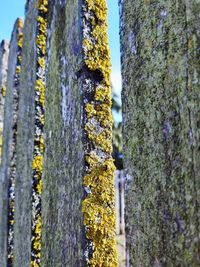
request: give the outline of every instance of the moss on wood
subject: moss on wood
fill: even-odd
[[[21,34],[21,20],[17,19],[14,26],[12,33],[9,50],[7,82],[6,87],[6,92],[4,114],[3,140],[2,157],[1,173],[0,186],[0,219],[0,252],[1,263],[2,267],[6,267],[10,263],[12,262],[13,254],[13,228],[14,190],[13,185],[15,177],[15,168],[16,164],[15,159],[15,142],[14,140],[16,136],[15,133],[16,116],[17,116],[16,112],[18,104],[19,76],[21,75],[17,73],[19,64],[18,60],[19,50],[21,50],[18,45],[19,34]]]
[[[16,180],[15,214],[14,235],[15,235],[14,248],[14,267],[20,267],[18,266],[28,267],[30,266],[31,258],[31,213],[32,191],[32,163],[34,151],[34,133],[35,101],[35,96],[36,66],[36,55],[35,51],[36,33],[37,1],[34,0],[29,3],[24,24],[22,57],[21,78],[19,98],[19,111],[18,124],[17,147],[17,157]]]
[[[43,267],[66,266],[84,266],[84,243],[85,237],[83,231],[83,217],[81,211],[81,206],[83,195],[83,190],[82,186],[83,178],[84,157],[82,141],[82,110],[81,87],[81,80],[78,74],[82,66],[80,24],[79,7],[79,0],[71,1],[55,1],[54,5],[49,5],[49,27],[47,73],[45,95],[45,145],[43,183],[42,206],[42,250],[41,254]]]
[[[200,265],[199,251],[200,245],[199,226],[200,220],[199,201],[200,181],[199,163],[200,159],[199,140],[200,136],[199,113],[200,109],[199,104],[200,67],[199,54],[199,40],[200,36],[199,25],[200,4],[198,0],[186,1],[154,1],[145,0],[141,1],[130,1],[123,1],[121,5],[122,11],[121,39],[122,61],[123,91],[122,95],[124,123],[123,127],[125,162],[128,181],[126,203],[126,226],[128,257],[128,266],[146,267],[151,266],[191,266],[196,267]]]

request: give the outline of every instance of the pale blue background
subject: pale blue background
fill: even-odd
[[[108,14],[109,36],[109,40],[111,52],[112,68],[112,83],[115,91],[120,97],[121,90],[121,86],[120,63],[120,56],[119,33],[119,17],[118,0],[108,0]],[[5,39],[9,40],[12,30],[15,21],[17,17],[24,17],[25,0],[0,0],[0,40]]]

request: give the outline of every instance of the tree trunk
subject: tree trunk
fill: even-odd
[[[123,116],[124,120],[123,129],[125,164],[127,175],[126,215],[127,255],[127,266],[143,267],[154,266],[200,266],[200,238],[199,234],[200,216],[200,149],[199,145],[200,135],[200,122],[199,118],[200,106],[200,97],[199,93],[200,79],[199,43],[200,39],[200,4],[199,0],[183,1],[174,0],[166,1],[152,1],[148,0],[138,1],[125,0],[121,4],[121,41],[123,88],[122,98],[123,102]]]

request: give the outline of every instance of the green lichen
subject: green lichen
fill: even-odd
[[[20,78],[21,70],[21,62],[19,59],[22,53],[22,41],[19,44],[19,40],[24,40],[22,39],[23,24],[23,20],[18,18],[17,23],[17,46],[16,65],[14,77],[14,87],[10,88],[13,94],[12,99],[12,107],[9,108],[12,109],[12,115],[11,124],[12,134],[10,139],[11,147],[8,143],[8,148],[10,151],[8,167],[9,172],[8,181],[8,189],[7,187],[8,195],[8,210],[7,214],[8,218],[7,225],[7,264],[12,266],[13,264],[14,253],[13,249],[14,239],[14,224],[15,196],[15,191],[16,169],[16,144],[17,132],[16,134],[17,126],[18,111],[19,93]]]
[[[21,69],[21,76],[19,100],[19,114],[18,118],[16,158],[17,158],[16,167],[16,183],[15,187],[16,191],[15,204],[15,215],[14,234],[15,238],[14,247],[14,259],[13,266],[16,267],[20,266],[29,267],[31,260],[31,241],[32,235],[31,231],[32,213],[32,163],[34,151],[34,136],[35,114],[35,92],[36,70],[36,55],[35,51],[36,33],[37,5],[35,5],[35,1],[30,1],[26,14],[23,32],[23,43]]]
[[[77,73],[82,68],[81,38],[79,26],[79,1],[69,0],[71,1],[58,1],[53,5],[49,6],[48,30],[49,34],[48,44],[49,46],[47,63],[48,67],[46,80],[45,99],[45,146],[43,170],[42,215],[42,266],[46,267],[65,266],[75,266],[80,267],[85,266],[84,257],[84,253],[85,237],[83,233],[83,217],[81,211],[81,201],[83,197],[83,169],[84,165],[83,156],[82,131],[82,123],[81,118],[82,110],[81,87],[81,80]],[[55,7],[56,12],[53,11]]]
[[[200,242],[199,235],[199,174],[198,169],[199,159],[198,142],[200,134],[198,124],[199,100],[198,93],[199,79],[198,42],[199,34],[197,30],[199,23],[196,15],[200,8],[198,1],[161,1],[135,1],[133,6],[131,1],[123,1],[121,18],[123,23],[121,29],[122,73],[124,82],[123,93],[123,102],[124,124],[123,128],[125,160],[124,161],[128,179],[126,203],[127,246],[129,266],[199,266],[199,246]]]

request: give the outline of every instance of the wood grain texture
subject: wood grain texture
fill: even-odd
[[[31,213],[32,191],[32,166],[34,142],[34,134],[35,98],[36,64],[36,55],[35,51],[36,33],[37,0],[33,0],[29,3],[24,24],[23,39],[22,60],[21,75],[21,79],[19,99],[18,131],[17,140],[17,152],[16,185],[15,210],[15,215],[14,234],[15,238],[14,243],[14,267],[20,267],[18,266],[28,267],[30,266],[31,252]]]
[[[8,235],[7,237],[8,231],[7,227],[8,203],[8,191],[10,175],[10,156],[12,148],[12,135],[13,113],[13,102],[14,96],[13,92],[15,87],[14,78],[17,63],[18,41],[18,19],[15,23],[12,33],[11,38],[9,50],[8,65],[8,70],[6,84],[6,94],[4,106],[4,120],[3,135],[2,158],[1,168],[0,189],[0,249],[1,267],[7,267],[7,243]]]
[[[1,163],[2,146],[3,138],[3,128],[4,112],[4,108],[5,98],[6,88],[7,78],[8,64],[9,46],[9,42],[4,40],[3,40],[0,45],[0,165]]]
[[[123,0],[121,4],[121,43],[123,87],[122,99],[123,103],[123,131],[125,160],[124,161],[127,174],[126,215],[127,255],[127,266],[141,267],[156,266],[176,267],[180,266],[184,267],[191,266],[196,267],[200,265],[200,238],[199,233],[200,213],[199,209],[200,199],[200,149],[199,145],[200,135],[200,101],[199,89],[200,81],[200,63],[199,59],[200,53],[199,47],[200,35],[200,2],[196,0],[186,1],[182,0],[158,1],[145,0],[141,1]]]
[[[84,158],[82,138],[82,115],[81,78],[78,74],[82,65],[82,48],[80,28],[80,4],[78,0],[56,1],[49,8],[49,27],[47,69],[45,96],[45,145],[43,181],[42,208],[42,267],[84,266],[84,242],[83,221],[81,209],[83,194],[83,189],[82,185],[83,181]]]

